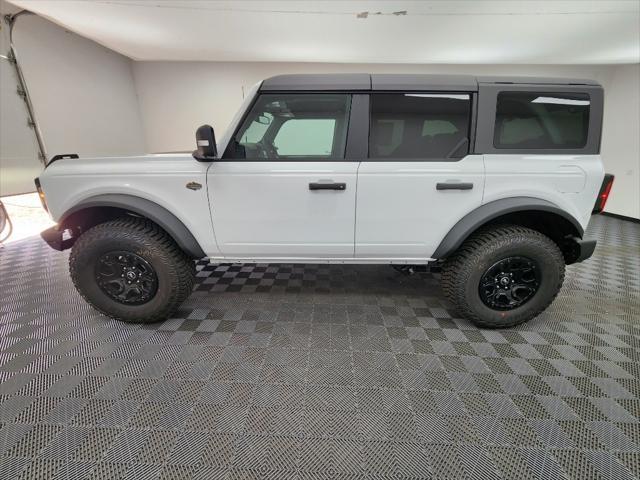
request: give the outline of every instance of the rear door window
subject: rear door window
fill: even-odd
[[[575,149],[584,147],[587,141],[589,121],[590,100],[587,94],[579,93],[563,94],[540,92],[526,92],[511,91],[498,93],[494,134],[494,148],[507,149]]]
[[[455,159],[463,157],[468,153],[471,103],[470,94],[423,93],[411,93],[397,94],[371,94],[371,125],[369,149],[369,158],[384,159]]]

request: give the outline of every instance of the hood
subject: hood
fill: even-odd
[[[154,154],[116,157],[64,158],[50,162],[40,177],[59,176],[111,175],[132,174],[145,174],[149,175],[173,173],[201,173],[207,169],[210,164],[196,161],[190,153],[176,153],[174,154]]]

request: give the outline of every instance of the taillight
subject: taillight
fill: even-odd
[[[610,174],[606,174],[603,181],[594,206],[593,213],[601,213],[604,209],[610,193],[614,180],[614,175]]]

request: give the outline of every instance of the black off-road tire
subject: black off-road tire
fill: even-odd
[[[153,222],[138,217],[124,217],[99,224],[83,233],[74,244],[69,260],[70,275],[77,290],[87,302],[103,314],[122,321],[134,323],[151,323],[167,319],[191,293],[195,279],[195,262],[184,253],[170,236]],[[101,256],[114,251],[129,252],[140,257],[150,265],[155,272],[157,287],[151,298],[141,304],[124,304],[115,300],[105,293],[98,284],[95,273],[98,260]]]
[[[458,313],[478,326],[490,328],[503,328],[515,326],[533,319],[548,307],[556,297],[563,283],[565,270],[564,258],[557,244],[549,238],[537,231],[519,226],[506,225],[489,227],[474,234],[464,242],[456,252],[445,260],[442,270],[441,285],[446,297],[454,306]],[[525,303],[510,310],[498,310],[491,308],[482,300],[480,292],[480,281],[485,272],[498,261],[510,257],[525,257],[535,261],[540,271],[540,283],[536,292]]]

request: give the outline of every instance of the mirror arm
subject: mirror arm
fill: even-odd
[[[192,153],[193,158],[200,162],[210,162],[215,160],[219,158],[218,157],[212,156],[205,156],[200,154],[198,150],[194,150]]]

